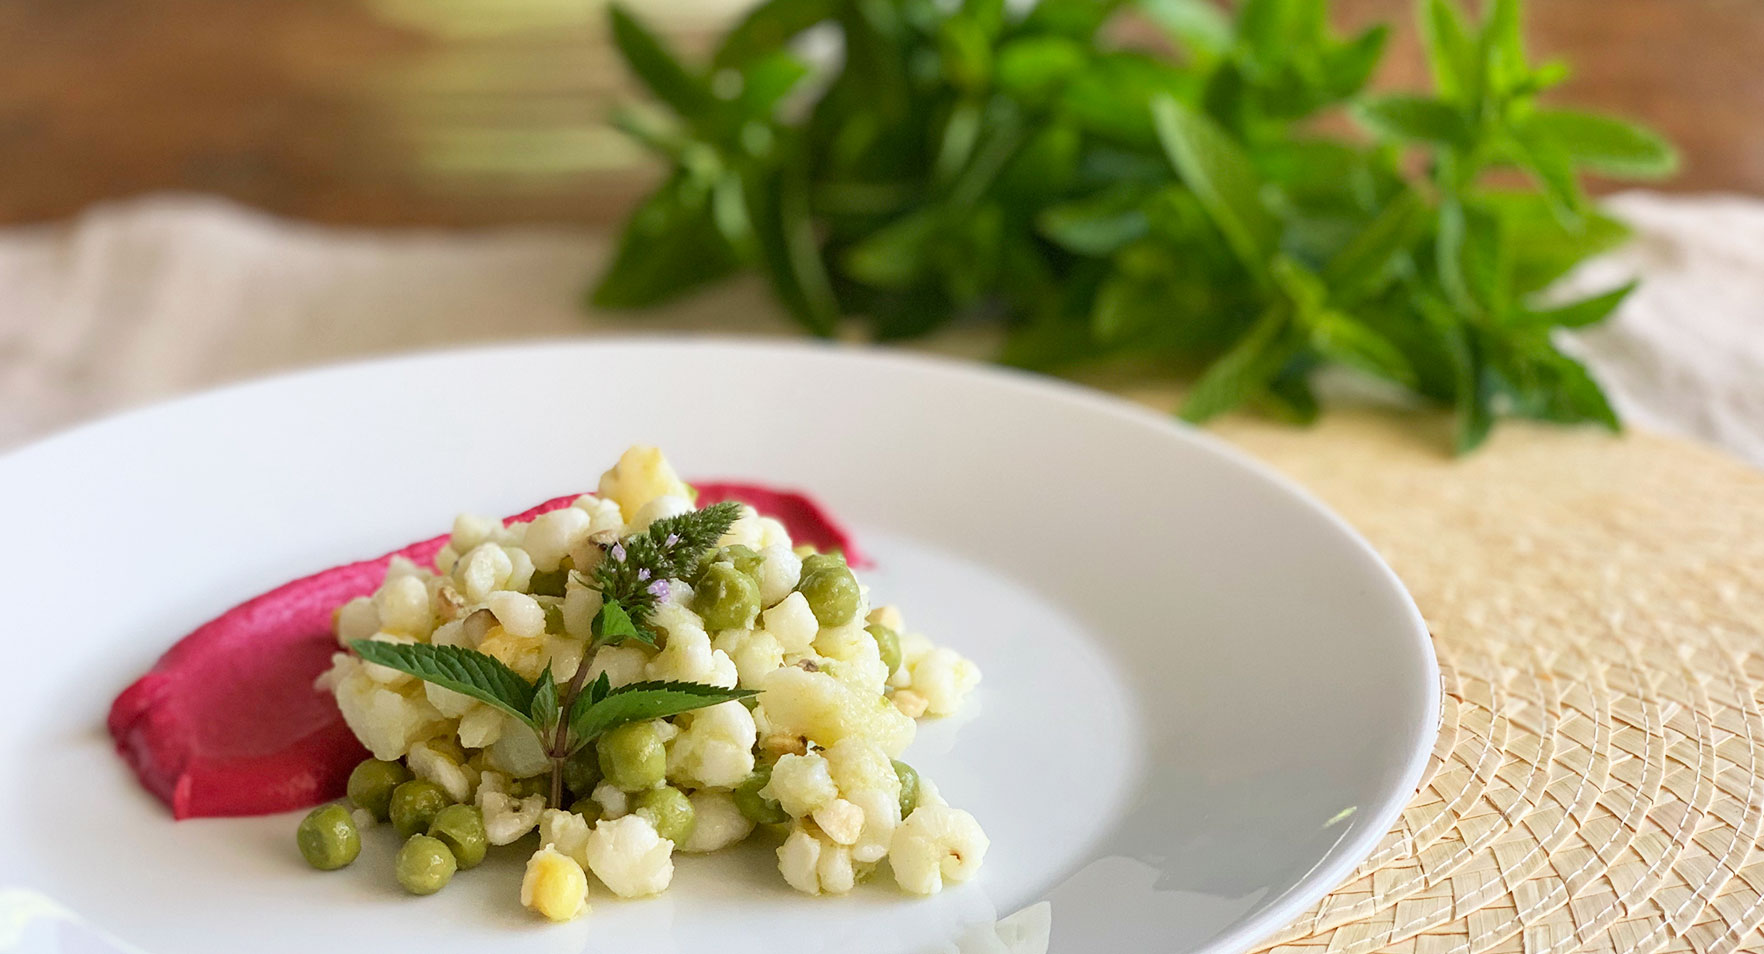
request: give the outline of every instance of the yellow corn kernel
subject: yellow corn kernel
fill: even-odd
[[[616,464],[601,476],[598,488],[599,496],[616,502],[627,520],[633,519],[641,507],[659,497],[669,495],[692,499],[693,491],[676,473],[660,451],[656,447],[639,445],[627,449]]]
[[[586,874],[580,864],[548,843],[529,859],[521,887],[521,904],[557,923],[572,920],[588,911]]]

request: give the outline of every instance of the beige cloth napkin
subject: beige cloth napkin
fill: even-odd
[[[736,284],[651,316],[586,314],[579,303],[609,239],[595,231],[527,228],[467,232],[354,230],[285,222],[215,199],[161,195],[97,208],[68,223],[0,232],[0,448],[94,416],[213,384],[338,359],[492,340],[596,333],[698,330],[769,334],[791,333],[754,283]],[[1645,283],[1614,321],[1573,339],[1629,420],[1640,426],[1712,441],[1756,463],[1764,464],[1764,201],[1734,197],[1687,198],[1630,192],[1613,200],[1617,211],[1637,228],[1639,239],[1620,253],[1590,264],[1570,282],[1583,290],[1607,287],[1639,272]]]

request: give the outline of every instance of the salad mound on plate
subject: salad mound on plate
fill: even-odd
[[[955,713],[980,678],[972,662],[905,629],[899,610],[874,605],[842,555],[794,544],[784,524],[735,501],[695,507],[696,495],[654,448],[634,447],[600,479],[599,491],[522,523],[462,516],[431,567],[398,558],[375,594],[350,600],[335,613],[340,652],[323,678],[350,730],[373,755],[349,775],[349,807],[334,803],[314,809],[300,824],[296,839],[305,858],[321,870],[345,867],[360,853],[363,827],[389,822],[403,840],[394,868],[407,891],[432,894],[497,847],[525,843],[531,855],[518,895],[524,905],[556,921],[586,912],[591,880],[622,899],[654,895],[670,886],[674,852],[713,852],[752,837],[773,838],[783,880],[807,894],[844,894],[886,865],[903,891],[926,896],[977,871],[989,843],[971,814],[946,805],[933,784],[899,759],[915,736],[915,719]]]

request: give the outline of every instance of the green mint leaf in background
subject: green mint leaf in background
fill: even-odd
[[[1668,176],[1677,169],[1678,159],[1676,152],[1662,137],[1643,127],[1614,118],[1572,109],[1540,109],[1524,121],[1526,127],[1548,137],[1574,163],[1602,173],[1626,177],[1653,178]]]
[[[1482,86],[1480,60],[1465,16],[1454,0],[1423,0],[1423,12],[1420,18],[1422,32],[1435,85],[1442,97],[1455,101],[1465,101]]]
[[[688,198],[686,186],[678,183],[658,190],[643,203],[626,224],[610,266],[601,277],[589,300],[597,307],[634,308],[656,305],[732,273],[740,264],[737,253],[719,229],[706,195]]]
[[[1310,329],[1310,341],[1321,355],[1371,375],[1389,380],[1412,388],[1416,382],[1416,372],[1399,349],[1390,341],[1376,331],[1346,314],[1335,311],[1324,311],[1313,320]]]
[[[654,33],[650,31],[622,5],[614,3],[609,8],[613,37],[619,51],[632,71],[656,97],[686,117],[696,117],[712,110],[716,101],[707,83],[689,73],[679,60]]]
[[[1587,204],[1568,152],[1546,129],[1533,125],[1522,125],[1512,131],[1519,165],[1535,179],[1555,214],[1571,229],[1576,229]]]
[[[1274,308],[1265,313],[1232,348],[1208,367],[1186,398],[1180,412],[1182,417],[1192,423],[1202,423],[1249,400],[1264,388],[1296,353],[1297,347],[1289,333],[1290,319],[1283,308]]]
[[[1071,251],[1086,255],[1099,256],[1110,255],[1146,234],[1150,226],[1144,207],[1148,196],[1143,188],[1131,185],[1120,185],[1089,196],[1043,209],[1037,219],[1038,231],[1049,240]]]
[[[573,706],[570,718],[571,738],[577,748],[610,730],[625,724],[667,717],[729,701],[747,698],[759,694],[756,690],[733,689],[689,682],[640,682],[610,689],[599,700]]]
[[[532,725],[534,687],[498,659],[477,651],[460,647],[423,644],[401,644],[357,639],[350,646],[364,661],[388,667],[489,704]]]
[[[1321,64],[1322,78],[1330,95],[1334,97],[1347,97],[1359,92],[1368,84],[1381,61],[1390,35],[1389,27],[1381,24],[1367,29],[1350,41],[1324,53]]]
[[[1260,201],[1258,176],[1246,153],[1207,117],[1167,96],[1152,103],[1157,130],[1170,160],[1197,196],[1242,262],[1253,271],[1261,271],[1278,238],[1278,225]]]
[[[1348,304],[1379,293],[1390,280],[1393,264],[1412,248],[1422,226],[1425,210],[1421,197],[1406,189],[1389,202],[1379,215],[1344,245],[1328,262],[1323,271],[1323,280],[1333,289],[1336,300]]]
[[[790,313],[810,331],[821,336],[831,335],[837,324],[840,311],[820,252],[813,222],[810,218],[806,183],[801,176],[789,171],[780,171],[749,182],[746,196],[748,217],[752,221],[761,271],[774,292]]]
[[[832,17],[838,9],[837,0],[768,0],[753,8],[725,34],[714,55],[712,64],[715,69],[741,68],[776,52],[805,30]]]
[[[1192,55],[1210,60],[1216,59],[1227,51],[1233,39],[1233,25],[1227,15],[1216,5],[1206,0],[1143,0],[1139,5],[1142,12]]]
[[[842,260],[845,274],[875,288],[897,290],[908,289],[924,281],[933,269],[936,244],[943,230],[938,210],[925,210],[903,216],[871,233],[862,240],[845,250]]]
[[[1527,311],[1523,317],[1524,327],[1541,328],[1559,327],[1570,328],[1586,327],[1604,320],[1638,287],[1638,282],[1631,281],[1606,292],[1593,295],[1553,307]]]
[[[1355,115],[1363,123],[1379,135],[1456,147],[1468,144],[1471,134],[1462,116],[1456,108],[1437,98],[1405,94],[1390,94],[1369,99],[1358,108]]]

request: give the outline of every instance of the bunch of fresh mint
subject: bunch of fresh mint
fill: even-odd
[[[1540,104],[1539,95],[1568,75],[1563,64],[1530,65],[1523,48],[1519,0],[1491,0],[1476,23],[1451,0],[1423,0],[1418,11],[1436,87],[1431,95],[1375,95],[1364,92],[1386,46],[1383,26],[1343,39],[1328,28],[1326,0],[1245,0],[1229,18],[1206,0],[1041,0],[1023,11],[996,0],[766,0],[724,36],[707,63],[686,65],[622,8],[612,8],[613,33],[625,60],[665,109],[627,108],[618,124],[669,162],[672,172],[633,214],[592,301],[602,307],[648,307],[748,267],[761,271],[784,306],[812,333],[830,334],[844,315],[863,315],[883,340],[917,335],[960,318],[997,317],[1009,328],[1004,361],[1049,370],[1099,358],[1130,357],[1200,374],[1180,413],[1198,422],[1245,403],[1300,423],[1319,413],[1311,378],[1322,365],[1343,364],[1456,410],[1458,450],[1477,447],[1499,414],[1619,426],[1598,384],[1552,342],[1553,329],[1597,323],[1619,305],[1630,285],[1577,301],[1545,305],[1538,294],[1582,259],[1622,241],[1625,230],[1587,201],[1579,175],[1662,176],[1675,167],[1673,150],[1653,133],[1613,118]],[[1148,47],[1115,40],[1128,17],[1152,22],[1161,36]],[[1351,115],[1360,131],[1336,135],[1330,113]],[[837,53],[813,59],[817,32]]]

